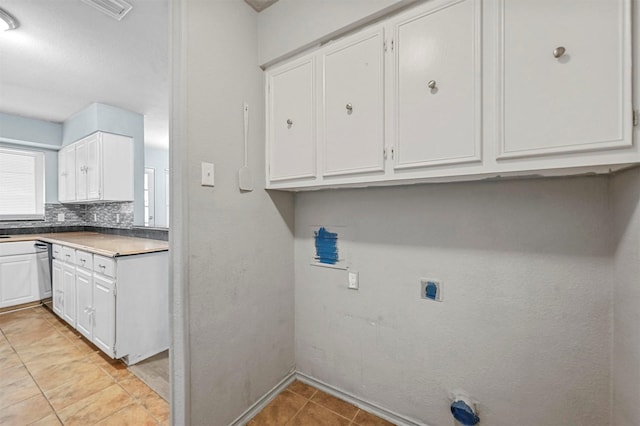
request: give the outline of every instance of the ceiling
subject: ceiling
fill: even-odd
[[[15,17],[21,25],[17,30],[0,33],[0,112],[56,122],[62,122],[91,103],[100,102],[145,115],[145,144],[155,147],[168,148],[169,63],[168,58],[169,30],[168,0],[127,0],[134,7],[120,22],[78,0],[0,0],[0,7]]]

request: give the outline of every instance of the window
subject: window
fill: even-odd
[[[151,227],[155,226],[155,168],[145,168],[144,173],[144,226]]]
[[[44,220],[44,152],[23,151],[5,148],[0,148],[0,220]]]

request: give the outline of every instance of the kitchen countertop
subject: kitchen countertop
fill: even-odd
[[[36,241],[37,240],[70,247],[109,257],[113,257],[149,253],[168,250],[169,246],[167,241],[149,239],[91,232],[63,232],[59,233],[26,234],[22,235],[10,235],[9,238],[0,238],[0,242]]]

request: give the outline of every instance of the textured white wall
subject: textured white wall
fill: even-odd
[[[612,178],[611,191],[614,231],[614,260],[615,264],[613,309],[614,317],[613,357],[612,361],[613,395],[613,424],[617,426],[630,426],[640,424],[640,254],[640,169],[635,169],[620,174]]]
[[[184,132],[186,139],[174,146],[172,156],[186,161],[186,169],[185,184],[173,191],[188,191],[185,205],[181,203],[180,232],[186,232],[187,268],[188,312],[189,358],[190,377],[187,392],[190,396],[190,423],[194,425],[227,425],[279,382],[294,367],[293,217],[293,196],[289,194],[268,194],[264,189],[264,111],[263,74],[257,65],[257,30],[256,13],[244,2],[237,0],[184,0],[181,12],[186,62],[182,81],[186,104],[182,112],[186,118]],[[251,110],[249,164],[253,173],[255,190],[250,193],[240,194],[236,176],[243,162],[243,101],[249,102]],[[200,161],[215,162],[215,188],[200,186]]]
[[[296,196],[295,228],[296,280],[296,363],[302,372],[373,403],[431,425],[452,425],[448,396],[451,390],[462,388],[478,399],[482,425],[607,425],[610,414],[611,277],[610,232],[607,177],[585,178],[449,184],[302,193]],[[360,272],[360,291],[346,289],[346,272],[310,266],[313,250],[312,225],[344,225],[345,245],[352,268]],[[444,281],[444,303],[419,300],[419,277],[433,277]]]

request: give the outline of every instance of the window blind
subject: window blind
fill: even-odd
[[[23,151],[4,148],[0,148],[0,220],[31,220],[44,218],[44,153],[33,151]]]

